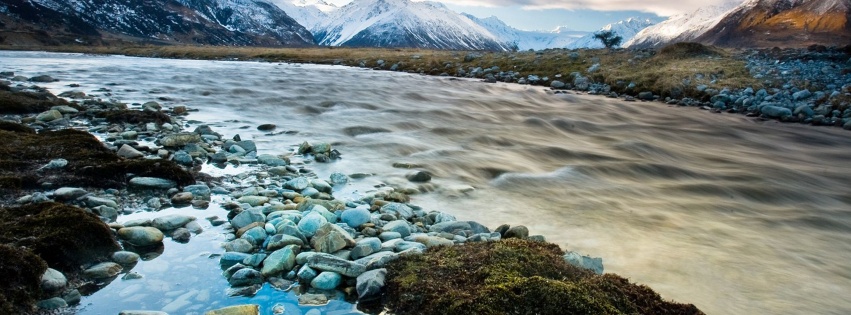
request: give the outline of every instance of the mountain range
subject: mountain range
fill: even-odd
[[[221,45],[294,46],[407,47],[460,50],[537,50],[549,48],[599,48],[603,45],[593,37],[593,33],[559,28],[552,31],[527,31],[510,27],[496,17],[479,18],[468,14],[458,13],[437,2],[405,0],[354,0],[341,7],[318,0],[0,0],[0,44],[8,45],[81,43],[94,44],[111,41]],[[838,44],[851,42],[851,0],[730,0],[720,5],[699,8],[692,12],[673,16],[657,25],[648,20],[630,19],[609,24],[601,29],[613,31],[623,38],[625,47],[655,47],[675,42],[692,41],[715,45],[739,47],[764,46],[806,46],[814,43]]]

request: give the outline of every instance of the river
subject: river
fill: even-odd
[[[0,52],[0,70],[28,76],[48,74],[61,81],[44,85],[56,94],[72,89],[129,103],[157,100],[165,106],[184,105],[197,110],[187,118],[209,124],[220,133],[255,140],[261,153],[284,153],[303,141],[328,141],[344,155],[337,163],[310,165],[322,177],[334,172],[378,174],[366,180],[405,186],[405,169],[391,167],[395,163],[416,163],[433,174],[434,191],[412,196],[412,203],[495,227],[502,223],[521,224],[564,248],[603,258],[605,269],[651,287],[667,299],[694,304],[709,314],[851,314],[851,200],[851,132],[833,128],[785,124],[730,114],[714,114],[697,109],[573,94],[554,94],[548,88],[376,71],[346,67],[255,62],[176,60],[31,52]],[[119,290],[108,287],[83,300],[82,313],[88,313],[113,299]],[[267,135],[253,128],[266,122],[292,132]],[[180,258],[161,257],[162,264],[180,264]],[[189,287],[211,284],[186,280]],[[227,299],[214,293],[210,300]],[[223,278],[214,282],[224,287]]]

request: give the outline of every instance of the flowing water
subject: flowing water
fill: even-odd
[[[396,162],[419,164],[434,175],[434,192],[412,196],[412,203],[454,214],[461,219],[477,220],[493,228],[502,223],[522,224],[567,249],[604,258],[605,269],[651,287],[667,299],[692,303],[709,314],[851,314],[851,138],[851,131],[767,122],[737,115],[719,114],[655,103],[628,102],[592,96],[555,94],[545,88],[373,71],[345,67],[248,62],[195,61],[37,53],[1,52],[0,69],[26,75],[49,74],[63,81],[47,85],[56,93],[68,90],[67,83],[78,83],[85,92],[130,103],[160,99],[165,106],[182,104],[199,110],[188,118],[209,123],[220,133],[254,139],[262,153],[284,153],[302,141],[330,141],[344,156],[340,162],[310,166],[323,177],[334,171],[378,174],[367,180],[401,184],[407,170],[391,167]],[[283,134],[265,135],[253,127],[273,122]],[[84,300],[95,308],[103,299],[100,292]],[[476,188],[465,193],[464,185]],[[93,92],[104,87],[111,92]]]

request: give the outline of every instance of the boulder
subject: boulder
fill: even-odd
[[[117,152],[117,155],[121,157],[132,159],[144,157],[144,154],[131,146],[127,144],[125,144],[121,146]]]
[[[167,215],[156,218],[151,221],[151,225],[156,228],[162,231],[170,231],[185,226],[189,222],[196,219],[194,217],[190,216],[175,214]]]
[[[590,270],[598,274],[602,274],[604,270],[602,262],[602,258],[593,258],[589,256],[580,255],[578,252],[569,251],[564,254],[563,259],[568,263],[574,266]]]
[[[135,226],[137,227],[127,227],[119,229],[117,233],[120,238],[136,246],[149,246],[161,243],[164,237],[164,235],[159,229],[152,227]]]
[[[366,223],[370,222],[371,218],[371,213],[367,209],[359,208],[353,209],[348,209],[342,212],[341,217],[341,221],[349,226],[353,228],[357,228]]]
[[[236,229],[240,229],[251,224],[255,222],[265,222],[265,215],[259,212],[251,210],[247,210],[241,212],[235,216],[230,220],[231,225]]]
[[[765,116],[772,118],[780,118],[790,116],[792,116],[792,111],[788,108],[777,106],[767,105],[760,108],[760,113]]]
[[[63,289],[67,284],[67,278],[60,271],[50,268],[48,268],[42,276],[41,281],[41,287],[43,291],[48,292],[55,292]]]
[[[289,245],[273,252],[263,261],[263,266],[260,273],[267,277],[276,275],[283,272],[292,270],[295,265],[296,259],[299,249],[299,247],[295,245]]]
[[[529,234],[528,228],[524,226],[520,225],[516,226],[515,226],[508,228],[504,234],[503,233],[503,238],[517,238],[524,239],[528,238]]]
[[[179,148],[191,143],[198,143],[202,141],[201,137],[198,133],[184,132],[180,133],[171,134],[167,135],[160,139],[160,145],[167,147]]]
[[[56,189],[53,194],[53,199],[60,201],[67,201],[74,200],[87,194],[86,190],[80,188],[68,187],[61,187],[63,188]]]
[[[328,223],[328,220],[318,212],[310,212],[300,220],[298,224],[298,228],[305,236],[309,238],[314,236],[318,229],[324,224]]]
[[[363,265],[331,255],[312,255],[307,260],[307,265],[314,269],[324,271],[331,271],[350,277],[356,277],[365,272],[367,268]]]
[[[369,301],[378,298],[385,284],[387,270],[381,267],[380,269],[370,270],[358,276],[356,282],[356,290],[358,294],[358,299],[361,301]]]
[[[36,120],[43,122],[49,122],[60,119],[63,117],[61,113],[57,110],[49,110],[39,114],[36,116]]]
[[[254,269],[248,268],[244,268],[235,272],[228,280],[229,284],[234,287],[247,286],[257,284],[261,284],[264,282],[264,278],[262,274]]]
[[[369,237],[357,241],[355,245],[351,250],[351,259],[357,259],[371,255],[373,253],[378,252],[381,248],[381,239],[374,237]]]
[[[161,189],[165,190],[177,187],[177,182],[170,180],[161,178],[149,177],[133,177],[129,182],[130,186],[134,188],[145,189]]]
[[[283,234],[276,234],[271,237],[266,244],[266,251],[273,251],[284,247],[290,245],[295,245],[301,248],[304,244],[304,241],[301,239],[295,236]]]
[[[386,223],[381,229],[385,232],[394,232],[399,233],[402,237],[406,237],[410,235],[413,231],[413,229],[408,221],[404,220],[397,220]]]
[[[310,285],[314,288],[322,290],[332,290],[339,286],[342,281],[342,277],[339,273],[328,271],[323,271],[312,280],[311,279]]]
[[[401,203],[397,203],[393,202],[394,203],[389,203],[381,207],[379,211],[380,213],[385,214],[385,213],[394,215],[398,218],[409,219],[413,217],[414,213],[412,208],[406,205]]]
[[[313,237],[311,238],[310,243],[316,252],[332,253],[344,248],[354,246],[356,241],[344,230],[340,226],[331,223],[325,222],[317,229]]]
[[[122,265],[132,265],[138,262],[140,255],[136,253],[128,251],[116,251],[111,257],[112,261]]]

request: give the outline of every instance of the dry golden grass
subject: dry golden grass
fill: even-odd
[[[459,69],[499,67],[500,71],[515,71],[524,76],[532,74],[553,79],[560,75],[570,83],[570,73],[578,72],[596,82],[608,83],[615,92],[635,94],[642,91],[650,91],[663,96],[674,95],[701,97],[695,86],[703,84],[716,89],[726,88],[736,89],[748,87],[760,88],[760,84],[750,76],[743,63],[730,52],[697,44],[677,44],[661,50],[571,50],[555,49],[533,52],[529,51],[513,52],[476,52],[414,49],[352,48],[329,47],[287,48],[200,46],[159,46],[89,47],[75,46],[41,47],[36,49],[70,52],[109,54],[166,58],[226,60],[256,60],[272,62],[288,62],[378,67],[377,60],[385,60],[384,69],[389,69],[390,65],[398,64],[397,71],[402,71],[436,75],[444,73],[454,76]],[[585,72],[595,63],[601,64],[600,70],[591,74]],[[464,60],[468,54],[474,54],[476,58]],[[631,82],[637,85],[632,89],[626,89]]]

